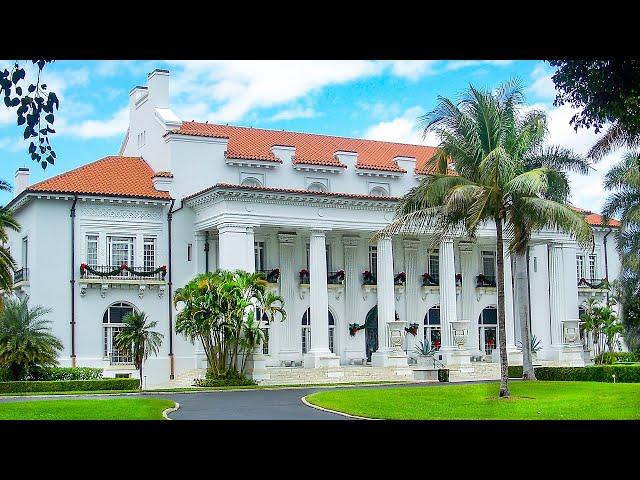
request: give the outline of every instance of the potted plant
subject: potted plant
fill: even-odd
[[[414,351],[417,355],[417,362],[418,366],[425,367],[429,367],[434,365],[433,359],[436,348],[429,340],[425,339],[424,341],[421,341],[415,346]]]

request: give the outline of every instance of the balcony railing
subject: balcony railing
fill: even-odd
[[[262,273],[265,277],[266,281],[269,283],[277,283],[280,275],[280,271],[279,267],[274,269],[259,270],[255,271],[258,273]]]
[[[28,268],[22,268],[20,269],[15,271],[14,274],[14,284],[19,282],[28,281]]]
[[[578,288],[595,289],[605,289],[609,288],[609,283],[607,278],[599,279],[591,279],[581,278],[577,283]]]
[[[495,276],[490,276],[482,274],[480,274],[476,277],[477,281],[476,287],[496,287],[496,280]]]
[[[100,279],[123,280],[164,280],[167,270],[165,265],[155,268],[147,267],[129,267],[125,265],[116,266],[104,265],[90,266],[83,263],[80,267],[80,274],[82,279]]]

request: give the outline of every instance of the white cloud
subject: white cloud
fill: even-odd
[[[457,60],[455,61],[449,61],[446,66],[444,70],[451,71],[456,71],[465,68],[473,66],[487,65],[500,66],[505,66],[514,62],[511,60]]]
[[[415,106],[408,109],[400,116],[388,121],[380,122],[368,128],[364,133],[364,137],[368,139],[404,143],[423,145],[438,145],[437,139],[434,135],[430,134],[423,140],[423,133],[417,123],[417,118],[425,112],[420,106]]]
[[[183,103],[186,110],[190,104],[213,101],[217,105],[212,105],[207,117],[210,121],[227,122],[239,121],[252,110],[286,104],[315,93],[327,86],[347,83],[352,81],[381,73],[385,69],[381,62],[363,61],[274,61],[270,60],[250,61],[174,61],[169,63],[179,68],[172,73],[171,94],[180,99],[176,104]]]
[[[289,120],[301,118],[311,118],[315,117],[319,115],[314,109],[310,107],[304,108],[298,107],[294,107],[296,108],[286,109],[278,112],[270,118],[272,121],[283,120]]]
[[[357,106],[367,113],[371,118],[375,119],[386,120],[400,115],[401,109],[400,104],[396,102],[387,103],[381,102],[370,103],[366,102],[358,102]],[[358,111],[354,109],[354,114],[358,113]]]
[[[392,61],[391,71],[394,75],[405,78],[409,80],[414,81],[424,76],[437,74],[435,67],[438,61],[428,60],[401,60],[397,61]]]
[[[551,78],[553,74],[553,72],[546,69],[543,64],[539,64],[534,69],[531,75],[533,82],[527,89],[527,91],[532,93],[537,98],[545,100],[552,100],[555,98],[556,94],[555,86]]]
[[[82,138],[106,138],[120,135],[124,133],[128,127],[129,123],[129,107],[124,107],[113,114],[110,118],[102,120],[86,120],[79,122],[61,122],[64,124],[56,126],[61,135],[65,135],[74,136]]]

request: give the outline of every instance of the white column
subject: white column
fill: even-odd
[[[515,331],[513,295],[512,259],[512,256],[508,253],[508,248],[505,244],[504,251],[504,266],[505,308],[505,328],[507,337],[506,341],[507,345],[507,349],[512,351],[517,350],[515,344]]]
[[[461,305],[462,311],[460,317],[462,320],[469,321],[469,334],[466,347],[473,351],[478,351],[478,327],[478,317],[475,315],[476,275],[473,252],[474,252],[473,244],[469,242],[460,242],[459,246],[462,281],[461,292]]]
[[[394,282],[393,259],[392,240],[390,236],[383,236],[379,238],[377,245],[377,284],[378,316],[378,350],[372,354],[372,366],[394,366],[398,367],[407,365],[407,357],[404,351],[394,351],[390,342],[390,326],[393,325],[399,332],[398,325],[391,323],[395,321],[395,297]]]
[[[330,352],[328,342],[328,300],[326,254],[325,231],[315,230],[311,232],[310,245],[309,273],[310,279],[311,347],[304,359],[304,368],[316,368],[326,366],[339,366],[339,358]]]
[[[297,235],[281,233],[278,237],[279,244],[280,294],[283,298],[285,303],[285,310],[288,315],[286,320],[280,323],[278,331],[281,333],[280,342],[280,360],[294,360],[299,359],[300,325],[300,319],[295,316],[296,285],[295,262],[294,254]]]
[[[241,269],[249,272],[253,272],[255,268],[254,255],[254,239],[253,228],[245,225],[231,224],[222,224],[218,226],[219,238],[219,269],[232,270]]]
[[[549,244],[549,281],[550,287],[549,292],[550,312],[551,340],[552,348],[561,348],[563,344],[562,323],[565,319],[565,310],[563,302],[563,295],[564,277],[563,273],[564,265],[561,245],[555,244]],[[576,272],[574,267],[573,273]]]
[[[416,322],[419,326],[418,332],[422,331],[421,319],[418,310],[418,304],[420,296],[420,274],[418,266],[418,252],[419,240],[406,239],[403,241],[404,251],[404,258],[406,278],[405,287],[405,297],[406,319],[409,325]],[[411,351],[416,342],[421,340],[418,336],[414,337],[408,333],[407,338],[407,350]]]
[[[352,323],[363,323],[359,312],[360,298],[360,273],[357,268],[357,252],[360,241],[360,237],[343,236],[344,254],[345,284],[345,315],[344,330]],[[364,358],[365,353],[364,338],[364,331],[352,337],[348,334],[346,335],[348,348],[346,350],[347,362],[350,358],[359,359]]]
[[[449,238],[444,238],[439,248],[439,279],[441,334],[441,351],[453,350],[455,347],[452,340],[451,327],[451,322],[457,320],[456,303],[455,269],[454,258],[453,239]]]

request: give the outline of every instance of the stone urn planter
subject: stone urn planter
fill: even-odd
[[[569,345],[573,347],[578,346],[576,342],[579,338],[579,320],[575,319],[576,320],[567,320],[563,321],[563,325],[565,340]]]
[[[417,366],[420,367],[433,367],[434,365],[434,356],[432,355],[419,355],[415,358],[417,358]]]
[[[402,347],[404,339],[406,321],[401,321],[395,320],[387,323],[389,330],[389,345],[394,352],[399,353],[403,352]]]
[[[454,343],[458,346],[458,349],[463,350],[465,346],[468,336],[468,331],[471,321],[466,321],[457,320],[450,322],[453,330],[453,339]]]

